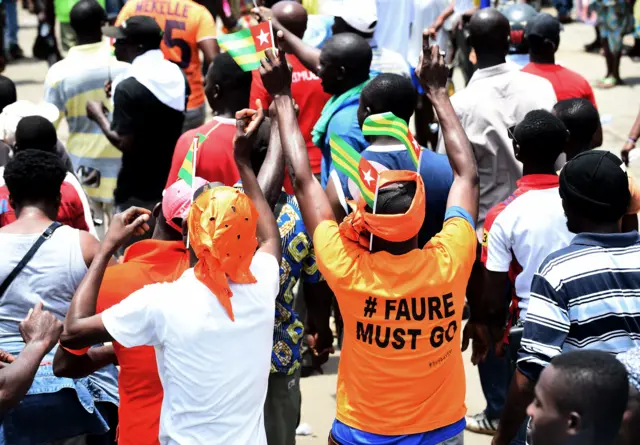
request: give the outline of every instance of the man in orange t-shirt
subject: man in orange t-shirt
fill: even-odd
[[[300,110],[298,119],[301,131],[304,137],[313,174],[321,174],[322,151],[313,144],[311,132],[319,118],[325,105],[331,96],[325,93],[323,89],[321,79],[305,67],[295,55],[287,53],[287,61],[292,65],[292,96]],[[282,1],[273,6],[272,13],[281,25],[298,37],[302,39],[307,27],[307,13],[303,6],[293,1]],[[256,99],[260,99],[265,109],[271,104],[272,98],[264,88],[258,70],[254,70],[253,74],[250,103],[252,107]]]
[[[462,444],[465,421],[465,375],[459,343],[466,287],[474,261],[477,241],[474,228],[478,210],[479,186],[476,166],[471,146],[449,100],[446,88],[448,70],[436,45],[426,51],[417,73],[438,115],[454,177],[449,195],[443,229],[422,249],[418,248],[418,234],[425,217],[425,190],[419,173],[406,171],[386,171],[381,173],[375,215],[363,200],[359,202],[355,211],[340,226],[335,220],[329,200],[311,170],[306,148],[298,126],[291,98],[290,73],[283,55],[263,61],[262,79],[266,89],[274,97],[283,152],[296,182],[296,195],[307,231],[312,235],[319,268],[338,300],[344,321],[344,345],[338,373],[337,412],[329,444],[365,443],[404,445],[416,443]],[[371,172],[360,172],[366,178]]]
[[[108,268],[102,281],[97,301],[96,313],[100,313],[119,303],[133,293],[147,285],[163,282],[176,281],[189,266],[189,255],[183,241],[182,232],[182,220],[186,217],[191,203],[192,189],[181,179],[164,193],[162,204],[158,204],[153,211],[156,223],[152,239],[140,241],[132,245],[125,251],[123,263]],[[121,368],[119,379],[119,389],[120,399],[118,444],[123,445],[158,445],[160,415],[163,396],[163,389],[158,373],[154,348],[145,346],[132,348],[122,347],[118,342],[113,342],[114,353]],[[90,369],[87,365],[87,358],[96,360],[88,350],[71,351],[60,347],[54,361],[65,361],[67,373],[74,365],[74,358],[80,357],[75,366]],[[203,179],[195,178],[197,188],[208,183]]]
[[[135,15],[145,15],[154,18],[163,31],[163,39],[161,45],[161,49],[166,59],[175,63],[180,67],[187,78],[191,93],[187,105],[187,110],[183,127],[183,132],[197,127],[205,123],[205,102],[200,51],[203,53],[205,66],[209,66],[215,56],[219,51],[216,39],[216,29],[214,20],[209,11],[203,6],[191,0],[131,0],[126,3],[118,15],[116,26],[120,26],[125,20]]]

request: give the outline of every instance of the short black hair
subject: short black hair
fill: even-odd
[[[384,73],[372,79],[364,88],[361,93],[361,103],[371,109],[374,114],[386,112],[393,112],[394,115],[403,119],[408,123],[414,112],[417,102],[418,95],[416,90],[411,81],[407,78],[398,74]]]
[[[60,189],[67,172],[59,157],[54,154],[32,149],[22,151],[16,154],[7,164],[4,171],[4,178],[11,198],[16,205],[32,203],[52,203],[60,198]]]
[[[51,153],[56,153],[57,137],[56,129],[52,123],[44,117],[38,116],[28,116],[21,119],[16,127],[15,138],[15,147],[21,151],[31,149],[39,150]]]
[[[520,158],[542,162],[554,162],[563,151],[567,142],[568,134],[567,130],[562,121],[545,110],[533,110],[526,114],[523,121],[517,124],[513,134],[520,148]]]
[[[77,35],[82,36],[99,34],[101,32],[101,28],[107,21],[107,16],[106,12],[96,0],[80,0],[71,8],[70,15],[70,23],[72,28]]]
[[[329,38],[324,44],[322,52],[328,56],[334,64],[344,66],[348,71],[350,77],[355,77],[368,78],[373,55],[371,47],[367,41],[361,36],[351,33],[340,33]]]
[[[17,92],[16,87],[13,81],[9,78],[3,75],[0,75],[0,112],[2,112],[5,107],[16,102],[17,100]]]
[[[554,114],[564,123],[570,134],[570,139],[581,145],[589,145],[600,126],[600,117],[597,109],[591,102],[583,98],[575,98],[559,101],[553,108]]]
[[[376,203],[376,213],[390,215],[406,213],[410,208],[416,194],[417,188],[416,182],[410,181],[404,181],[402,182],[392,183],[378,190],[378,197]]]
[[[565,353],[553,358],[550,365],[558,372],[558,382],[554,385],[555,393],[554,402],[561,413],[569,413],[573,411],[579,413],[586,426],[593,429],[595,435],[594,442],[598,444],[611,443],[618,434],[624,413],[627,406],[629,391],[628,375],[625,366],[610,353],[594,350],[582,350]]]
[[[211,82],[220,86],[223,91],[227,89],[232,90],[240,89],[249,91],[251,87],[252,77],[252,73],[243,71],[229,53],[221,53],[215,57],[207,73],[207,82]]]

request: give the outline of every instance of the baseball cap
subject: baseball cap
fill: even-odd
[[[375,31],[378,19],[377,14],[377,8],[375,0],[344,0],[340,6],[335,8],[333,15],[341,18],[351,27],[360,32],[367,34],[371,34]]]
[[[119,26],[106,26],[102,28],[103,35],[113,38],[123,40],[133,43],[142,44],[148,43],[159,44],[162,37],[162,31],[158,24],[152,17],[140,15],[136,15],[126,20]]]
[[[209,183],[205,179],[198,177],[194,178],[195,183],[193,188],[186,183],[182,178],[163,191],[162,208],[163,214],[168,225],[181,233],[183,229],[174,222],[174,219],[184,220],[187,216],[191,205],[192,199],[193,191]]]
[[[621,218],[626,212],[630,202],[629,183],[625,165],[620,158],[609,152],[601,150],[592,150],[579,154],[565,165],[560,174],[559,189],[561,198],[582,214],[596,221],[605,222],[613,222]]]
[[[560,38],[560,34],[562,27],[558,19],[546,13],[540,13],[530,19],[525,29],[525,37],[537,36],[543,39],[558,42]]]

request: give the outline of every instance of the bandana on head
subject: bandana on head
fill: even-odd
[[[224,186],[205,190],[193,203],[188,218],[188,226],[190,243],[198,259],[194,272],[197,279],[208,287],[216,296],[233,321],[234,317],[230,298],[233,294],[229,286],[228,279],[240,284],[248,284],[257,282],[249,269],[257,246],[256,231],[258,212],[248,196],[236,189]]]
[[[387,170],[380,173],[380,189],[391,184],[401,182],[416,182],[416,193],[409,209],[403,214],[374,214],[366,211],[366,203],[364,199],[360,199],[357,205],[350,203],[354,211],[344,219],[340,226],[340,233],[351,241],[358,242],[368,250],[371,234],[379,238],[392,242],[404,242],[417,235],[424,221],[425,215],[425,191],[423,181],[419,173],[415,172],[399,170]]]

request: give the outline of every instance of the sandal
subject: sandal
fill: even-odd
[[[596,83],[596,87],[600,89],[609,89],[619,85],[623,83],[622,82],[612,77],[606,77],[599,79]]]

